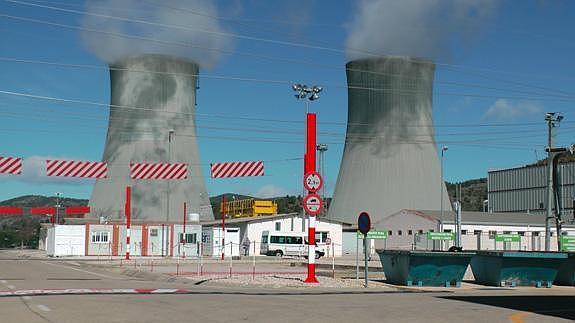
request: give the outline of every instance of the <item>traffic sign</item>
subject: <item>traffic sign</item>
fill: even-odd
[[[325,243],[327,244],[331,244],[331,239],[330,238],[326,238]]]
[[[430,240],[448,240],[452,241],[455,240],[455,234],[452,232],[427,232],[427,239]]]
[[[312,193],[314,193],[320,190],[323,184],[323,180],[321,176],[318,172],[314,171],[312,171],[304,175],[304,185],[305,189]]]
[[[370,231],[371,227],[371,221],[368,213],[366,212],[361,212],[358,218],[358,230],[365,235]]]
[[[575,236],[571,236],[563,235],[561,237],[561,247],[562,251],[575,251]]]
[[[305,212],[312,216],[318,215],[321,211],[323,204],[323,202],[320,196],[316,194],[312,193],[306,196],[303,201],[303,205]]]
[[[384,240],[388,238],[388,231],[372,230],[368,232],[366,238],[369,239],[379,239]],[[363,239],[365,236],[359,231],[357,231],[357,237],[361,239]]]
[[[495,236],[495,240],[498,242],[520,242],[521,240],[520,235],[518,234],[496,234]]]

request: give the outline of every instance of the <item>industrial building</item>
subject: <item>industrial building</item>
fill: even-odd
[[[545,240],[545,218],[524,213],[500,213],[470,212],[462,211],[462,247],[466,250],[520,250],[539,251],[544,250]],[[438,249],[446,249],[453,245],[453,241],[445,241],[439,244],[427,239],[427,232],[455,232],[455,213],[451,211],[445,212],[442,217],[440,211],[402,210],[373,224],[376,229],[388,231],[388,239],[376,241],[376,248],[399,249],[421,249],[425,250]],[[518,241],[512,242],[497,241],[495,237],[499,234],[509,234],[518,235]],[[557,231],[552,227],[551,232],[551,250],[557,250]],[[575,235],[575,225],[563,225],[563,234]]]
[[[442,205],[447,210],[452,210],[441,174],[441,169],[434,137],[432,113],[432,95],[435,65],[429,60],[406,57],[389,57],[355,60],[346,65],[348,89],[348,120],[345,147],[332,202],[328,212],[328,218],[354,224],[360,212],[367,211],[374,222],[405,208],[440,210]]]
[[[514,212],[527,213],[535,215],[542,215],[546,214],[547,200],[547,167],[544,165],[533,165],[504,169],[492,170],[488,172],[488,210],[491,212]],[[570,163],[558,164],[558,170],[560,186],[559,195],[562,201],[562,207],[561,211],[562,217],[567,223],[573,223],[573,200],[575,196],[574,186],[575,180],[575,162],[568,162]]]
[[[213,220],[213,215],[200,166],[200,160],[196,138],[196,126],[195,119],[198,66],[194,61],[162,55],[142,55],[123,59],[110,66],[111,96],[109,124],[103,156],[102,160],[108,164],[108,178],[96,181],[89,203],[91,210],[90,216],[94,218],[104,218],[111,221],[123,218],[124,202],[124,188],[131,185],[133,198],[133,219],[150,222],[175,223],[181,220],[181,206],[186,203],[190,212],[198,213],[203,220]],[[162,163],[187,163],[187,179],[140,180],[132,179],[130,175],[130,164],[135,162]]]

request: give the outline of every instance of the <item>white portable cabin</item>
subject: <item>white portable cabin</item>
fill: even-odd
[[[47,255],[52,257],[71,256],[85,256],[85,245],[86,231],[84,225],[54,225],[53,227],[49,227],[47,231],[46,243]]]
[[[203,255],[207,256],[218,257],[222,254],[222,227],[206,227],[202,229]],[[225,257],[232,256],[240,256],[240,229],[236,227],[227,228],[227,226],[225,230],[224,241],[225,245],[224,252]]]

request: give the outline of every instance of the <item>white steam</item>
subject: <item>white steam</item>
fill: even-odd
[[[230,37],[222,34],[225,30],[214,17],[218,16],[217,8],[212,0],[152,0],[148,1],[132,0],[86,0],[86,13],[82,22],[83,28],[91,30],[82,32],[82,38],[89,50],[108,63],[112,63],[129,56],[144,54],[163,54],[190,58],[204,68],[210,68],[215,64],[221,55],[220,51],[228,48],[231,44]]]
[[[349,27],[349,34],[346,41],[347,55],[350,60],[371,57],[375,55],[405,55],[430,58],[434,59],[443,58],[450,55],[454,46],[457,42],[466,43],[479,31],[485,20],[494,13],[497,5],[496,0],[359,0],[355,12]]]

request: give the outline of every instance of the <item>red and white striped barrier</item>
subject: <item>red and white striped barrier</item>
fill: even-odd
[[[47,176],[75,177],[88,178],[107,178],[107,164],[104,162],[82,161],[68,160],[46,160],[47,170],[46,172]]]
[[[227,178],[236,177],[259,176],[264,176],[264,166],[263,161],[248,161],[244,162],[234,162],[212,163],[211,166],[211,178]]]
[[[164,288],[156,289],[147,289],[130,288],[126,289],[43,289],[21,290],[0,291],[0,297],[12,297],[31,296],[54,295],[78,295],[101,294],[177,294],[198,293],[196,291],[185,289],[168,289]]]
[[[12,174],[17,175],[21,174],[22,170],[22,158],[16,157],[4,157],[0,156],[0,173],[5,174]]]
[[[132,179],[187,179],[187,165],[184,163],[130,163],[130,175]]]

